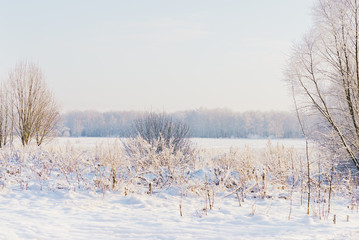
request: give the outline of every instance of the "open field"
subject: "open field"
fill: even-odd
[[[244,148],[246,145],[252,149],[263,149],[267,147],[268,141],[275,145],[278,144],[282,145],[286,147],[293,147],[296,149],[300,149],[304,150],[305,146],[305,142],[304,139],[232,139],[202,138],[191,138],[191,140],[195,146],[201,149],[206,149],[210,150],[214,149],[219,150],[228,150],[232,147],[236,148]],[[96,147],[96,145],[110,145],[117,141],[121,142],[127,138],[94,138],[86,137],[82,138],[60,137],[62,138],[57,138],[51,141],[48,145],[53,145],[66,146],[66,144],[70,144],[71,146],[81,148],[83,149],[87,147],[90,148]]]
[[[191,160],[176,166],[177,161],[183,161],[182,155],[169,156],[166,152],[159,154],[149,151],[153,159],[150,163],[144,155],[136,154],[129,157],[124,153],[120,143],[114,139],[60,139],[40,148],[32,146],[24,149],[20,147],[0,149],[1,158],[0,187],[0,239],[265,239],[359,239],[357,227],[359,223],[357,183],[334,172],[330,172],[330,163],[326,162],[317,154],[311,153],[312,177],[311,187],[310,214],[306,215],[308,194],[302,140],[285,140],[280,142],[263,140],[211,139],[194,139],[198,149]],[[333,179],[331,187],[328,183],[329,179]],[[331,189],[331,199],[327,198]],[[336,224],[332,223],[335,215]]]

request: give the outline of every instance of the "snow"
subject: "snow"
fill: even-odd
[[[287,147],[293,147],[297,149],[305,149],[305,139],[235,139],[225,138],[221,139],[213,138],[191,138],[191,141],[198,147],[204,149],[228,149],[231,147],[235,147],[242,148],[246,146],[255,149],[262,149],[266,147],[269,141],[273,144],[281,144]],[[71,146],[84,148],[87,147],[93,147],[97,145],[107,145],[111,144],[116,141],[122,141],[127,139],[125,138],[98,138],[94,137],[94,138],[89,137],[79,138],[62,137],[56,139],[51,142],[53,143],[63,145],[70,144]]]
[[[155,189],[152,195],[138,192],[131,192],[125,196],[124,191],[108,191],[104,192],[84,188],[78,189],[57,189],[53,187],[45,187],[40,191],[39,181],[32,180],[27,190],[14,185],[0,185],[0,239],[264,239],[268,240],[275,239],[359,239],[359,220],[358,207],[350,204],[350,199],[336,195],[332,203],[332,210],[330,214],[320,217],[306,214],[306,206],[300,204],[300,197],[297,192],[293,197],[292,208],[287,191],[273,190],[270,195],[263,198],[254,195],[246,197],[240,206],[234,193],[217,191],[214,200],[213,209],[209,209],[207,198],[203,195],[192,192],[182,193],[182,189],[174,187]],[[231,139],[223,140],[216,140],[197,139],[197,144],[203,148],[226,148],[231,144],[239,147],[250,146],[255,149],[264,148],[269,140],[252,140],[248,141]],[[114,141],[114,139],[57,139],[56,145],[67,144],[85,148],[89,148]],[[202,168],[191,173],[191,178],[195,181],[211,177],[210,169]],[[289,147],[291,142],[295,148],[299,148],[305,141],[300,140],[285,140]],[[336,214],[336,225],[332,222]]]
[[[204,138],[193,138],[191,139],[198,147],[208,149],[228,149],[231,147],[236,147],[240,148],[249,147],[252,149],[264,149],[267,145],[269,141],[275,145],[280,144],[286,147],[293,147],[296,149],[305,149],[305,139],[226,139]]]
[[[234,197],[217,196],[213,210],[203,211],[204,200],[190,196],[182,198],[182,207],[183,217],[179,213],[180,197],[165,193],[161,193],[154,195],[139,195],[123,196],[123,194],[113,193],[100,194],[91,192],[58,191],[54,192],[40,191],[3,191],[0,195],[0,239],[269,239],[359,239],[359,231],[356,227],[359,222],[359,216],[357,212],[342,208],[339,201],[338,207],[337,224],[333,224],[331,215],[327,221],[305,215],[305,210],[297,204],[293,205],[292,218],[288,221],[289,201],[281,198],[253,200],[245,200],[240,208],[237,201]],[[346,222],[346,214],[350,215],[350,222]],[[251,212],[255,204],[255,213]]]

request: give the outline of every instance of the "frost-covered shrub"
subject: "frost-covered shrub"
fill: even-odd
[[[189,139],[189,127],[184,123],[178,120],[173,119],[169,116],[163,113],[150,113],[143,118],[138,119],[134,121],[134,125],[133,135],[140,137],[147,142],[153,147],[155,147],[157,152],[161,152],[164,148],[172,148],[173,152],[180,152],[185,155],[192,155],[193,153],[192,143]]]
[[[179,150],[175,151],[175,146],[171,144],[166,143],[164,139],[159,139],[151,144],[140,136],[136,138],[131,138],[124,142],[125,156],[130,165],[131,175],[136,178],[154,186],[162,187],[167,184],[171,184],[180,180],[183,176],[183,172],[193,166],[194,158],[194,154],[190,155],[188,152],[184,153]],[[161,146],[161,151],[158,151],[158,146]]]

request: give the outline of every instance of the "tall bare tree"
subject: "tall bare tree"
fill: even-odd
[[[295,89],[298,107],[301,113],[311,120],[313,129],[306,132],[311,133],[310,137],[322,145],[333,146],[330,150],[347,155],[359,171],[359,71],[359,0],[318,0],[314,9],[315,21],[313,28],[309,34],[303,38],[302,42],[294,47],[287,73],[287,77]]]
[[[57,127],[59,122],[60,122],[60,115],[58,110],[59,108],[52,95],[51,92],[47,91],[42,97],[45,101],[43,106],[42,107],[37,113],[38,115],[37,120],[34,125],[35,129],[35,139],[38,146],[42,144],[44,140],[55,137],[57,133],[56,128]]]
[[[28,145],[34,137],[38,146],[47,138],[53,137],[56,125],[59,121],[60,117],[57,105],[50,90],[47,87],[44,81],[42,72],[38,65],[26,61],[18,63],[10,72],[9,75],[10,93],[15,115],[13,119],[15,123],[15,130],[20,138],[23,145]]]
[[[12,105],[10,99],[9,100],[10,95],[7,89],[6,90],[6,85],[1,85],[0,88],[0,148],[7,144],[8,141],[12,141],[13,129],[13,120],[12,122],[13,110]]]

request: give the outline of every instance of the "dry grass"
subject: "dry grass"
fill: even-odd
[[[163,147],[163,151],[159,152],[153,147],[141,138],[127,140],[125,149],[122,142],[116,141],[110,144],[102,144],[90,149],[77,148],[69,144],[64,146],[58,145],[51,145],[41,148],[35,146],[21,147],[8,146],[0,149],[0,188],[6,188],[29,189],[33,188],[54,190],[58,189],[99,191],[104,194],[108,191],[116,191],[126,195],[136,192],[152,194],[171,188],[181,196],[196,195],[206,202],[205,208],[212,209],[215,205],[218,194],[224,197],[233,196],[238,200],[239,206],[246,199],[260,199],[278,197],[286,199],[292,204],[293,196],[301,196],[298,200],[304,205],[307,198],[308,184],[311,188],[311,199],[310,206],[312,214],[325,218],[330,211],[330,203],[332,196],[340,194],[349,197],[351,208],[358,208],[358,183],[353,175],[343,176],[335,169],[335,162],[318,151],[311,153],[311,182],[307,182],[307,172],[303,153],[280,145],[274,145],[269,142],[266,149],[255,151],[247,147],[242,149],[230,148],[227,152],[210,150],[196,150],[190,155],[175,151],[171,146]]]

